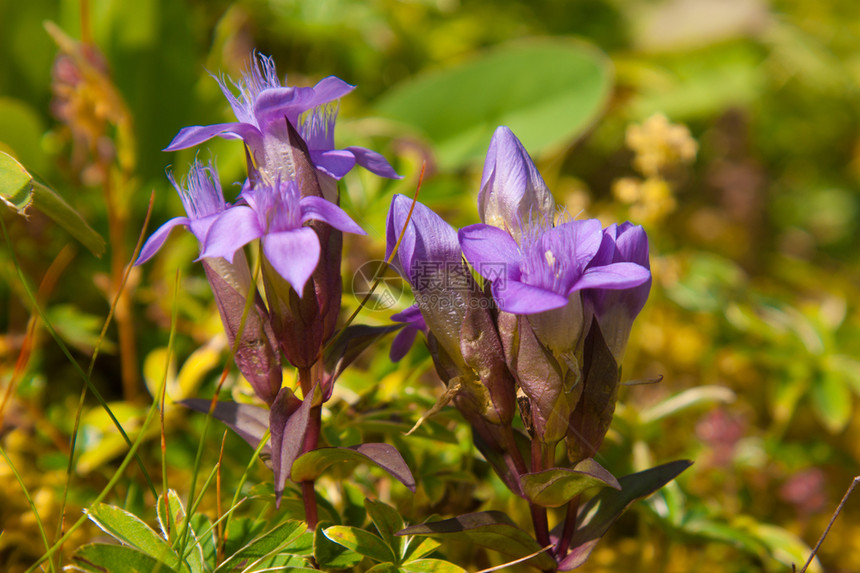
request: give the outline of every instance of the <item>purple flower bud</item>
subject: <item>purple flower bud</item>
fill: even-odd
[[[598,321],[604,338],[615,359],[620,365],[634,320],[644,306],[649,294],[652,280],[649,272],[646,280],[640,284],[622,289],[595,288],[584,291],[583,295],[585,304],[591,308]],[[650,269],[648,240],[644,229],[629,222],[618,225],[612,224],[604,230],[600,249],[589,265],[596,265],[633,263],[645,269]]]
[[[506,230],[519,242],[521,232],[531,224],[543,224],[547,221],[551,222],[554,214],[555,204],[551,193],[524,147],[508,127],[501,126],[496,129],[490,144],[484,166],[480,191],[478,197],[478,210],[482,222]]]

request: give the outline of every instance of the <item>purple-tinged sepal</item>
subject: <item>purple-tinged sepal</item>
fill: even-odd
[[[397,323],[402,323],[403,327],[395,337],[392,343],[389,355],[392,362],[398,362],[406,355],[413,345],[418,332],[423,332],[426,336],[428,329],[420,310],[417,306],[414,305],[407,308],[403,311],[392,316],[391,320]]]
[[[478,210],[482,222],[506,230],[518,241],[523,230],[533,224],[544,224],[551,223],[555,212],[555,203],[551,192],[545,183],[528,153],[518,139],[508,127],[500,126],[495,131],[486,156],[478,199]]]

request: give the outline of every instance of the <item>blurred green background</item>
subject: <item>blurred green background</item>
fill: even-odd
[[[622,371],[631,380],[663,376],[662,383],[626,387],[600,462],[618,475],[685,456],[697,464],[609,531],[585,568],[590,571],[784,571],[802,564],[860,465],[860,418],[856,414],[860,385],[860,15],[856,0],[541,0],[533,2],[473,0],[250,0],[234,2],[193,0],[91,1],[84,19],[79,1],[0,2],[0,147],[50,184],[108,241],[108,253],[99,260],[37,210],[27,220],[4,208],[2,216],[12,240],[0,249],[0,377],[6,395],[0,439],[36,499],[43,521],[55,525],[81,380],[45,330],[26,335],[33,310],[19,278],[9,245],[30,285],[46,285],[41,304],[76,361],[86,368],[113,296],[111,254],[121,244],[126,262],[141,231],[151,191],[155,198],[149,232],[182,209],[164,174],[169,165],[181,176],[194,156],[217,159],[229,200],[243,177],[244,157],[235,142],[214,141],[206,149],[161,153],[180,127],[229,121],[231,113],[212,74],[239,78],[253,50],[270,55],[291,85],[308,85],[333,74],[359,87],[340,103],[337,146],[363,145],[385,154],[405,179],[389,183],[357,170],[344,179],[343,203],[370,235],[347,243],[344,274],[347,291],[356,267],[383,254],[385,214],[393,192],[413,194],[422,162],[428,162],[420,198],[458,227],[478,221],[475,204],[483,154],[497,124],[509,124],[531,153],[558,202],[575,215],[643,224],[650,235],[655,280],[651,298],[635,327]],[[441,393],[426,351],[420,348],[396,368],[382,346],[345,375],[329,417],[331,444],[376,432],[399,445],[422,485],[414,499],[376,473],[357,478],[356,491],[375,490],[414,523],[429,515],[497,508],[528,520],[472,450],[456,414],[447,410],[417,439],[400,436]],[[132,430],[146,407],[142,383],[157,384],[163,371],[177,269],[181,271],[173,397],[212,394],[225,353],[218,321],[191,236],[175,234],[159,257],[131,274],[127,289],[141,395],[124,397],[117,331],[110,329],[91,378]],[[76,41],[87,36],[100,51],[129,123],[106,121],[104,162],[112,166],[124,228],[112,231],[98,164],[74,136],[75,116],[57,112],[52,68],[58,49],[43,25],[49,19]],[[124,450],[95,402],[87,401],[78,446],[83,452],[72,480],[69,506],[79,509],[103,486]],[[0,564],[15,572],[42,554],[32,515],[7,464],[0,460]],[[860,571],[860,498],[853,498],[818,554],[825,571]],[[170,476],[175,483],[188,474],[202,424],[175,411],[168,422]],[[130,469],[112,501],[147,512],[138,477]],[[224,480],[240,475],[251,450],[229,435]],[[472,569],[487,559],[454,547],[445,555]],[[383,323],[395,309],[360,316],[366,322]],[[145,449],[158,469],[157,429]],[[221,439],[213,431],[207,461],[214,464]],[[76,544],[96,534],[83,528]],[[645,155],[663,153],[653,167]],[[357,303],[345,293],[348,311]]]

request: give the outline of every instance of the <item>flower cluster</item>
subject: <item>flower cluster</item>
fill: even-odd
[[[256,446],[266,433],[258,420],[267,418],[271,439],[265,450],[271,457],[279,499],[294,460],[300,455],[316,449],[319,436],[321,403],[330,397],[335,375],[324,361],[324,348],[332,339],[341,304],[341,280],[342,232],[364,234],[364,230],[339,207],[336,181],[358,164],[383,177],[400,177],[380,154],[360,147],[334,148],[334,126],[337,113],[336,101],[354,88],[336,77],[327,77],[312,87],[293,87],[280,84],[272,58],[257,56],[239,82],[218,81],[236,117],[236,122],[182,128],[165,151],[194,147],[216,136],[243,141],[248,153],[248,176],[234,205],[225,201],[215,165],[195,162],[181,184],[170,174],[187,214],[164,223],[144,244],[137,265],[149,260],[165,242],[172,228],[184,225],[200,243],[200,256],[239,370],[270,409],[227,403],[219,404],[212,413]],[[243,247],[259,240],[265,303],[259,293]],[[298,369],[302,399],[281,383],[283,358]],[[208,400],[188,400],[185,405],[208,412]],[[306,497],[309,525],[313,520],[312,488]]]
[[[424,332],[439,375],[449,385],[447,394],[473,427],[475,443],[511,490],[537,504],[552,505],[534,491],[534,475],[557,469],[556,445],[565,440],[570,463],[579,469],[584,462],[604,485],[617,486],[617,481],[592,459],[606,434],[614,410],[622,358],[633,321],[645,303],[651,284],[647,236],[641,227],[626,223],[602,228],[600,221],[558,218],[552,195],[521,143],[508,128],[499,127],[491,141],[477,203],[482,222],[456,231],[424,205],[416,204],[404,196],[394,196],[388,218],[388,249],[391,254],[399,234],[403,234],[394,264],[413,289],[417,306],[394,317],[407,325],[392,347],[392,358],[401,358],[419,330]],[[523,459],[512,422],[517,409],[531,441],[531,460]],[[544,517],[534,522],[539,542],[544,546],[549,540]],[[564,560],[570,536],[556,546],[556,559]],[[451,277],[436,277],[429,269],[456,275],[459,288],[451,288]],[[576,492],[568,498],[551,500],[558,505],[574,501]],[[483,279],[483,286],[474,278],[466,263]]]

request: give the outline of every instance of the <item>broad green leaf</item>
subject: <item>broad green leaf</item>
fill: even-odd
[[[381,443],[371,443],[347,448],[320,448],[302,455],[293,463],[291,475],[291,479],[296,482],[313,481],[334,464],[342,463],[371,462],[386,471],[414,492],[416,487],[414,478],[405,462],[397,450],[392,445]]]
[[[123,509],[106,504],[97,504],[86,511],[90,519],[101,529],[116,539],[125,544],[140,550],[157,561],[166,563],[169,567],[179,570],[179,557],[168,544],[165,540],[135,515]]]
[[[620,490],[605,488],[580,508],[578,516],[579,523],[570,543],[571,551],[559,564],[559,571],[567,571],[578,567],[584,563],[597,543],[610,527],[633,502],[658,490],[690,466],[692,462],[685,460],[679,460],[619,478]]]
[[[495,47],[474,58],[445,69],[427,74],[396,87],[377,104],[377,112],[381,115],[409,125],[428,138],[437,152],[440,165],[446,170],[462,167],[484,156],[494,130],[501,125],[509,126],[532,155],[539,155],[547,149],[570,143],[594,123],[607,102],[612,87],[612,74],[610,60],[594,46],[578,40],[541,38],[513,42]]]
[[[471,543],[494,550],[512,559],[517,559],[533,553],[538,555],[525,562],[540,569],[555,569],[556,561],[545,552],[540,552],[541,548],[532,536],[515,525],[506,514],[496,511],[487,511],[462,515],[456,518],[410,526],[400,531],[397,535],[427,535],[441,540],[454,539]]]
[[[323,524],[319,524],[314,533],[314,548],[313,555],[316,562],[323,570],[334,569],[343,569],[353,567],[362,561],[364,557],[360,554],[344,546],[330,540],[323,532]]]
[[[436,559],[420,559],[406,563],[401,566],[400,571],[406,573],[466,573],[465,569],[447,561]]]
[[[845,377],[833,372],[819,371],[815,377],[811,389],[811,406],[818,419],[831,434],[839,433],[844,429],[850,420],[852,411],[852,393]]]
[[[231,570],[235,565],[243,560],[253,560],[283,552],[288,553],[288,548],[292,542],[299,538],[305,530],[305,524],[299,521],[286,521],[269,530],[262,533],[232,555],[219,566],[216,572],[220,573]]]
[[[546,507],[560,507],[590,488],[598,486],[606,486],[621,489],[615,477],[592,458],[588,458],[578,463],[573,469],[555,468],[541,472],[525,474],[521,477],[524,492],[529,500],[538,505]]]
[[[105,241],[61,196],[40,179],[32,174],[14,158],[5,152],[0,151],[0,200],[23,216],[27,215],[28,209],[32,206],[42,212],[67,231],[99,258],[104,252]]]
[[[364,502],[364,506],[367,513],[373,522],[380,536],[398,557],[400,556],[403,539],[395,533],[405,527],[402,517],[397,510],[381,501],[377,501],[366,498]]]
[[[359,528],[338,525],[330,527],[324,530],[324,535],[331,540],[349,549],[372,559],[375,561],[384,563],[389,562],[395,562],[397,558],[390,548],[385,543],[381,538],[374,534]]]
[[[75,553],[72,559],[74,567],[87,572],[96,573],[104,573],[108,571],[112,573],[178,573],[176,569],[157,559],[134,548],[120,545],[96,544],[81,546]]]

